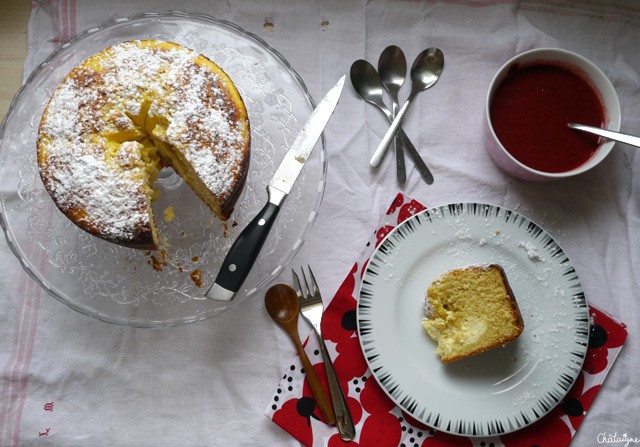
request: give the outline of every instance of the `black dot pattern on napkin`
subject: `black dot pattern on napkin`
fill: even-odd
[[[341,327],[347,331],[354,331],[357,329],[357,325],[356,310],[355,309],[344,312],[341,322]]]
[[[400,422],[404,440],[399,446],[406,447],[420,447],[423,441],[424,434],[423,431],[415,429],[410,425],[406,425],[403,417],[398,417],[398,421]]]
[[[589,347],[595,349],[599,348],[605,345],[607,341],[608,337],[606,330],[601,326],[596,324],[591,327],[589,342]]]
[[[583,407],[581,403],[578,399],[572,397],[567,399],[562,403],[562,407],[564,411],[568,416],[572,416],[577,417],[583,415],[584,411]]]
[[[310,418],[312,417],[318,420],[320,419],[313,414],[316,407],[316,404],[314,400],[308,397],[303,397],[298,400],[296,407],[298,414],[305,418],[310,422]]]

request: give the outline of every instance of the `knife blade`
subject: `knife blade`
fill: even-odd
[[[224,260],[214,283],[204,296],[208,298],[220,301],[231,301],[251,270],[284,201],[303,168],[306,161],[311,153],[337,105],[344,86],[345,76],[342,76],[335,86],[331,88],[312,113],[283,159],[267,187],[268,201],[262,209],[242,231],[231,247]]]

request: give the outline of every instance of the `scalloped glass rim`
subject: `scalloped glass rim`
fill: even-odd
[[[0,224],[5,234],[6,241],[26,272],[46,291],[52,296],[80,313],[111,323],[139,327],[167,327],[209,319],[234,307],[254,295],[278,276],[300,249],[316,218],[324,193],[327,168],[327,160],[324,135],[323,134],[314,152],[319,170],[319,179],[308,215],[299,216],[295,215],[289,221],[300,220],[304,222],[298,237],[282,256],[281,260],[262,277],[245,289],[229,304],[222,306],[216,304],[209,309],[193,315],[152,318],[137,318],[137,308],[127,316],[113,315],[85,304],[60,292],[42,275],[25,254],[24,250],[14,236],[7,214],[4,186],[0,183]],[[283,56],[262,39],[233,23],[204,14],[196,14],[177,11],[164,11],[160,12],[144,13],[110,20],[97,27],[87,29],[56,49],[39,65],[33,71],[15,96],[4,119],[0,125],[0,169],[5,163],[3,151],[8,124],[12,119],[18,105],[23,101],[34,79],[48,66],[89,37],[121,25],[148,20],[187,20],[239,34],[251,44],[255,45],[285,69],[284,75],[289,76],[302,94],[301,98],[309,108],[309,113],[314,109],[316,104],[310,95],[304,82],[300,76]],[[262,184],[254,186],[264,192],[267,181]],[[252,126],[252,141],[256,139],[254,133],[257,129]],[[209,284],[203,282],[202,296]],[[283,211],[288,202],[296,199],[291,198],[283,203]],[[245,191],[240,199],[249,194],[246,190],[251,188],[245,187]],[[213,303],[210,301],[197,299],[201,303]],[[214,272],[208,272],[209,275],[217,273],[217,267]],[[264,201],[259,207],[266,203],[266,191]],[[251,174],[246,184],[251,182]],[[279,225],[277,219],[274,229]],[[239,234],[239,229],[232,234]],[[256,265],[261,261],[259,257]]]

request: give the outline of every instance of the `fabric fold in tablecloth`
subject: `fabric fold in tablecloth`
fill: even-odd
[[[626,326],[610,315],[594,306],[590,306],[591,330],[589,345],[582,371],[566,397],[547,415],[532,425],[510,434],[478,440],[439,432],[417,421],[394,404],[379,386],[368,367],[361,350],[357,334],[356,319],[357,293],[362,271],[378,243],[397,225],[409,217],[425,209],[419,202],[399,192],[333,298],[327,304],[322,323],[322,331],[334,361],[334,365],[356,425],[357,436],[350,446],[471,446],[483,442],[487,445],[513,447],[532,445],[559,447],[569,445],[584,418],[624,343],[627,335]],[[301,365],[297,356],[285,373],[264,414],[306,446],[335,446],[343,444],[335,428],[327,425],[321,420]],[[323,363],[317,338],[311,335],[305,342],[305,348],[318,375],[325,380]]]

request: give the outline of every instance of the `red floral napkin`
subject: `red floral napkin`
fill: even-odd
[[[363,251],[326,309],[322,323],[322,330],[356,426],[356,440],[348,443],[341,440],[335,428],[327,425],[322,421],[298,357],[286,371],[265,413],[277,424],[306,446],[404,446],[408,447],[492,445],[496,447],[531,445],[559,447],[569,445],[619,352],[627,336],[626,326],[601,310],[590,305],[592,325],[588,351],[582,372],[564,400],[551,412],[534,424],[510,434],[481,440],[451,435],[439,432],[417,421],[398,408],[378,385],[368,368],[359,345],[356,324],[357,293],[363,267],[377,245],[396,225],[426,208],[421,204],[399,193]],[[320,378],[325,381],[324,367],[317,339],[314,335],[306,340],[305,349]]]

